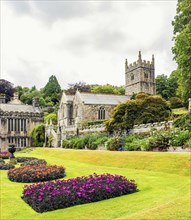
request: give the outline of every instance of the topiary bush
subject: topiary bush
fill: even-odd
[[[32,166],[43,165],[41,164],[45,165],[48,163],[43,159],[35,159],[33,160],[28,160],[22,163],[21,162],[21,166]]]
[[[12,181],[17,182],[23,182],[27,183],[34,182],[40,182],[44,181],[53,180],[57,179],[62,178],[65,176],[65,168],[60,166],[50,165],[48,166],[44,165],[40,165],[38,166],[24,166],[17,168],[16,168],[9,170],[8,174],[8,178]]]
[[[74,178],[66,180],[58,180],[53,182],[51,181],[45,183],[35,184],[28,186],[24,187],[22,199],[28,204],[36,211],[40,213],[57,209],[64,208],[80,204],[89,203],[120,196],[133,193],[138,191],[137,186],[134,180],[128,180],[123,176],[107,174],[98,175],[94,173],[93,175]]]

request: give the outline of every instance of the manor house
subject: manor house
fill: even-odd
[[[38,123],[42,123],[43,121],[43,114],[41,113],[41,109],[39,108],[39,104],[37,99],[33,99],[33,105],[26,105],[21,102],[18,98],[18,94],[14,94],[13,98],[10,102],[6,103],[6,96],[2,94],[0,96],[0,151],[7,151],[7,148],[9,144],[15,144],[17,148],[21,148],[23,147],[30,146],[31,145],[31,141],[30,134],[32,130]]]

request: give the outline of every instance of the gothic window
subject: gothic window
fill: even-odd
[[[98,119],[101,120],[105,119],[105,109],[102,107],[101,106],[98,112]]]

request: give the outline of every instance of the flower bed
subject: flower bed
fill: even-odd
[[[34,182],[40,182],[44,181],[53,180],[57,179],[62,178],[65,176],[65,168],[60,166],[52,166],[41,165],[37,166],[24,166],[17,168],[9,170],[8,174],[8,178],[12,181],[17,182],[23,182],[27,183]]]
[[[0,158],[4,159],[8,159],[10,157],[10,153],[8,152],[0,152]]]
[[[11,164],[0,163],[0,170],[8,170],[14,168],[15,168],[15,166]]]
[[[42,164],[46,165],[48,163],[43,159],[34,159],[32,160],[28,160],[22,163],[21,162],[21,166],[31,166],[42,165]]]
[[[79,177],[66,180],[49,181],[49,182],[30,185],[25,185],[22,198],[27,203],[36,211],[41,213],[47,211],[63,208],[69,207],[74,205],[88,203],[102,200],[116,197],[127,194],[133,193],[138,191],[137,186],[133,180],[127,180],[126,177],[115,175],[108,174],[104,174],[100,175],[94,174],[94,175]]]

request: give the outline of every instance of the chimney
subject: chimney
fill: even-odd
[[[39,107],[40,106],[39,103],[39,98],[36,97],[35,99],[34,97],[32,103],[33,107]]]

